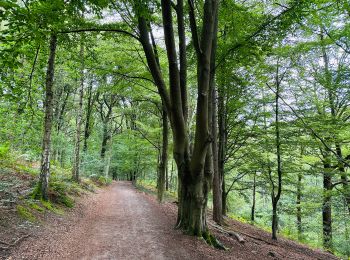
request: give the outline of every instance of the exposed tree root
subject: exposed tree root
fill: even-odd
[[[228,250],[227,249],[215,236],[213,236],[209,231],[205,233],[204,232],[203,237],[207,244],[208,244],[218,249],[224,250]]]
[[[228,230],[216,224],[209,222],[210,225],[223,233],[227,234],[227,235],[235,237],[240,243],[244,243],[245,241],[243,237],[240,235],[243,235],[250,238],[263,242],[267,244],[276,246],[276,244],[272,242],[270,242],[264,239],[254,236],[251,235],[246,233],[240,232],[240,234],[231,230]]]
[[[241,235],[233,231],[225,229],[222,227],[216,224],[209,222],[210,225],[221,232],[227,234],[227,235],[235,237],[239,243],[245,243],[245,241],[242,236],[239,236]]]

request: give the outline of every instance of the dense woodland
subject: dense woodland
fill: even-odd
[[[0,153],[17,153],[27,160],[41,162],[37,174],[37,196],[47,200],[51,176],[50,165],[58,165],[71,171],[72,181],[79,182],[81,178],[100,178],[132,181],[138,185],[156,185],[160,203],[166,192],[177,197],[178,213],[177,227],[195,236],[201,236],[210,244],[220,247],[220,243],[209,233],[206,218],[209,209],[217,224],[224,225],[225,215],[271,230],[273,239],[284,236],[345,256],[350,257],[350,60],[350,3],[345,0],[279,0],[275,1],[237,0],[187,0],[136,1],[82,0],[3,0],[0,4]]]

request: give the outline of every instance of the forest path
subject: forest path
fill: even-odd
[[[204,259],[202,254],[188,244],[193,244],[193,238],[184,235],[173,229],[174,222],[169,218],[161,207],[152,201],[144,194],[135,189],[130,182],[113,182],[113,184],[94,195],[93,201],[84,204],[83,216],[74,216],[79,219],[66,228],[68,232],[51,236],[56,230],[48,231],[48,239],[45,234],[41,235],[39,241],[24,243],[12,259],[118,259]],[[204,258],[208,258],[207,254]]]
[[[142,195],[128,182],[116,182],[99,196],[96,207],[84,220],[80,228],[75,233],[73,241],[79,242],[71,244],[71,252],[67,253],[67,258],[74,259],[163,259],[167,256],[175,256],[180,259],[189,255],[174,239],[172,235],[173,230],[169,229],[168,223],[162,217],[163,213]]]
[[[81,260],[97,260],[114,259],[118,260],[139,259],[182,259],[201,260],[206,259],[267,260],[289,259],[294,260],[307,259],[317,259],[328,260],[337,258],[327,253],[311,249],[286,239],[281,239],[277,242],[270,239],[270,234],[255,227],[235,221],[230,221],[233,228],[243,234],[250,234],[244,237],[246,241],[243,245],[236,240],[221,234],[215,233],[224,244],[231,249],[227,251],[217,250],[207,245],[202,241],[194,237],[184,235],[181,231],[173,229],[176,218],[176,205],[169,203],[159,204],[153,196],[137,190],[130,182],[114,182],[109,187],[99,189],[98,193],[82,197],[78,202],[75,208],[60,217],[56,215],[49,216],[44,225],[27,239],[11,252],[10,257],[5,259],[35,259],[54,260],[58,259]]]

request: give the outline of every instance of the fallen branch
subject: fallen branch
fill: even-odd
[[[256,240],[261,241],[267,244],[276,246],[276,244],[260,238],[250,235],[246,233],[241,232],[243,233],[242,234],[248,237]]]

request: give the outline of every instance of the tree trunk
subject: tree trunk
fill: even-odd
[[[204,4],[202,31],[200,38],[198,34],[193,3],[189,1],[190,9],[190,20],[193,44],[197,55],[197,83],[198,89],[196,123],[193,153],[190,155],[189,131],[187,127],[187,105],[185,79],[186,75],[179,71],[175,37],[173,25],[172,2],[168,0],[162,0],[161,4],[166,52],[168,60],[169,86],[169,93],[162,74],[149,39],[149,27],[147,23],[147,6],[139,6],[134,10],[138,18],[138,25],[140,37],[149,68],[169,117],[173,134],[174,156],[178,170],[178,190],[179,200],[177,226],[192,235],[201,236],[214,245],[216,240],[212,238],[208,231],[206,220],[206,206],[213,176],[204,171],[205,159],[210,141],[208,119],[209,87],[213,38],[216,34],[215,25],[217,17],[218,0],[206,0]],[[181,20],[183,17],[182,8],[177,8],[177,14]],[[185,57],[186,48],[179,48],[181,58]],[[184,63],[180,61],[180,71],[185,72]],[[185,39],[180,37],[183,44]]]
[[[225,178],[223,178],[222,185],[222,214],[223,216],[227,216],[227,212],[228,208],[227,203],[227,196],[228,194],[226,193],[225,184]]]
[[[42,155],[40,175],[39,186],[41,195],[44,200],[48,200],[48,192],[50,173],[51,134],[52,129],[53,109],[53,94],[54,72],[55,58],[56,54],[57,38],[56,34],[52,34],[50,39],[50,43],[48,63],[46,76],[45,93],[45,98],[44,107],[45,111],[44,126],[43,140],[42,147]]]
[[[298,236],[298,240],[301,241],[302,239],[302,217],[301,206],[301,202],[302,190],[301,192],[302,186],[302,175],[300,171],[298,174],[297,191],[296,210],[297,208],[297,224]]]
[[[221,173],[219,170],[219,159],[218,142],[217,138],[218,138],[217,130],[218,122],[217,118],[218,114],[217,105],[217,92],[214,87],[212,98],[212,135],[213,141],[212,145],[213,159],[213,167],[214,171],[213,184],[213,220],[220,225],[223,223],[222,206],[222,182]]]
[[[256,196],[256,172],[254,172],[253,181],[253,191],[252,200],[251,217],[251,221],[254,222],[255,220],[255,212]]]
[[[323,245],[326,250],[331,251],[332,251],[333,246],[332,239],[332,216],[331,201],[332,193],[331,195],[332,189],[332,176],[331,174],[332,170],[331,165],[330,165],[328,156],[324,157],[324,162],[323,185],[323,205],[322,209],[323,229]]]
[[[272,200],[272,231],[272,239],[277,240],[278,223],[278,222],[277,205],[278,201],[276,201],[275,196]]]
[[[350,213],[350,186],[348,183],[347,173],[345,170],[344,163],[340,161],[338,161],[338,168],[340,172],[341,176],[341,180],[343,188],[342,192],[344,195],[345,200],[347,205],[349,215]],[[339,158],[343,158],[342,149],[339,143],[336,143],[336,152]]]
[[[169,176],[168,163],[165,168],[166,172],[166,176],[165,179],[166,180],[165,189],[167,191],[169,191]]]
[[[162,152],[159,166],[157,184],[157,190],[158,200],[159,202],[163,202],[163,198],[164,194],[166,179],[166,170],[168,162],[168,120],[166,111],[164,107],[163,106],[162,117]]]
[[[74,181],[79,182],[80,178],[80,152],[81,134],[82,118],[83,110],[83,106],[84,84],[84,66],[85,68],[84,61],[84,44],[83,39],[85,38],[82,38],[82,40],[80,48],[81,68],[80,74],[80,82],[79,97],[77,113],[76,124],[76,136],[74,154],[73,163],[72,174],[72,178]]]
[[[278,67],[279,69],[279,65],[277,63],[276,80],[276,84],[275,107],[275,124],[276,124],[275,128],[276,144],[277,166],[278,181],[277,188],[277,193],[275,196],[275,185],[273,185],[272,189],[272,205],[273,209],[272,218],[272,239],[277,239],[278,221],[277,210],[278,202],[280,198],[282,190],[282,171],[281,148],[280,131],[279,124],[279,103],[280,87],[279,72]]]
[[[109,151],[107,154],[107,158],[105,158],[104,163],[105,161],[104,170],[104,175],[107,180],[109,176],[110,166],[112,154],[112,151]]]
[[[93,105],[94,101],[92,88],[93,86],[93,82],[91,78],[87,91],[88,99],[87,97],[86,111],[86,115],[84,133],[84,138],[83,149],[84,155],[87,151],[88,146],[87,141],[90,136],[91,132],[91,125],[90,127],[91,122],[91,118]]]
[[[103,122],[103,132],[101,148],[100,154],[102,160],[103,158],[104,160],[106,152],[107,148],[107,144],[110,137],[108,131],[108,120],[107,122]]]
[[[225,163],[227,138],[226,123],[226,110],[223,90],[218,89],[218,94],[218,175],[220,179],[221,185],[221,194],[222,192],[221,198],[222,208],[221,206],[222,211],[222,215],[226,215],[227,213],[226,198],[224,169]]]

